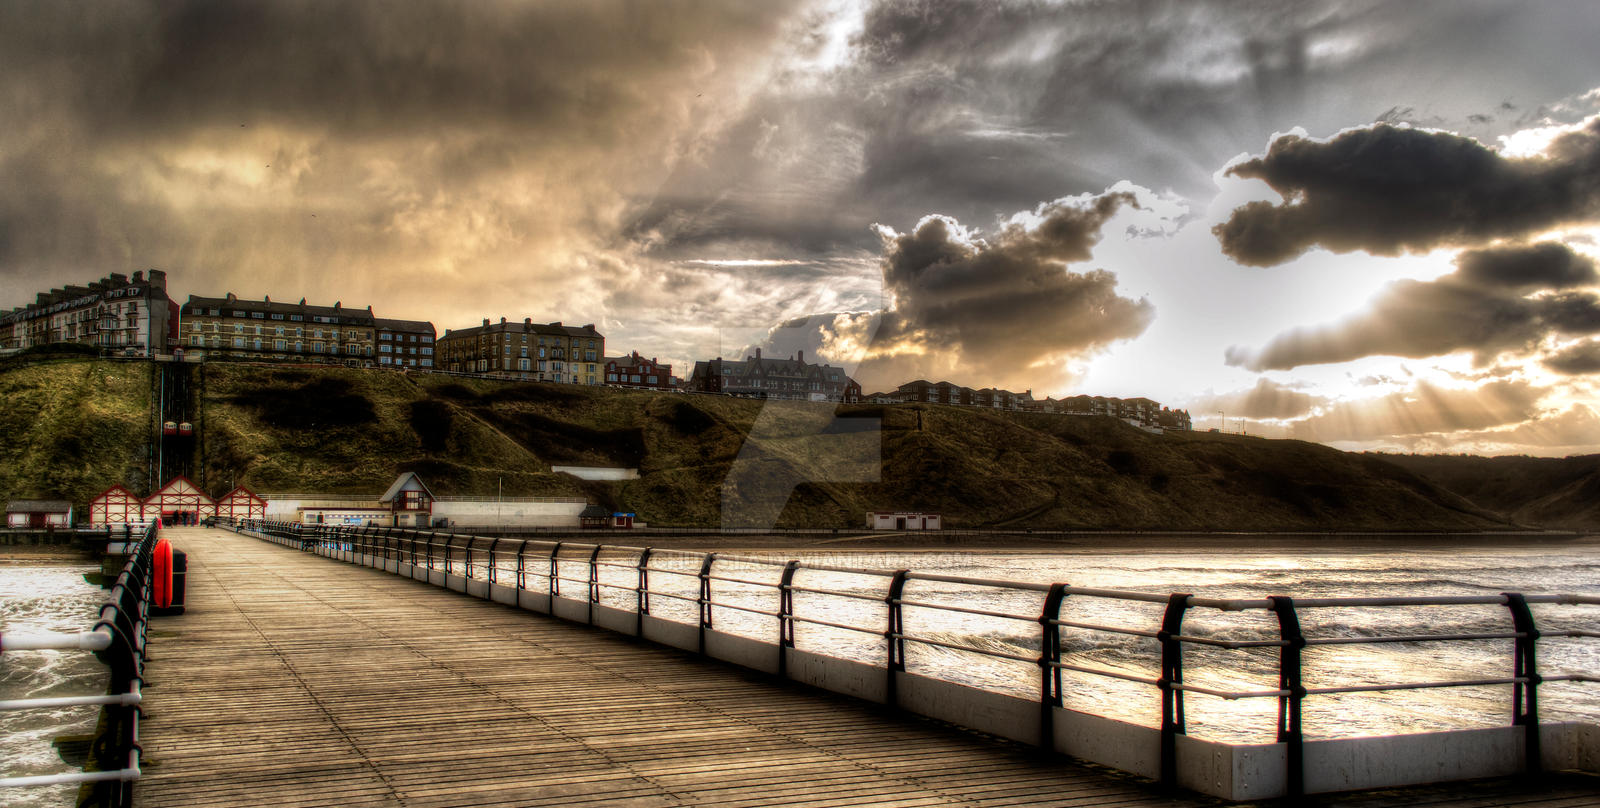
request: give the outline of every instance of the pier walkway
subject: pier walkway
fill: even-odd
[[[818,691],[599,630],[513,609],[366,568],[347,565],[220,530],[178,528],[164,534],[189,554],[186,614],[154,623],[141,732],[147,763],[135,797],[139,806],[273,805],[532,806],[576,805],[635,806],[784,805],[829,806],[1192,806],[1221,804],[1208,798],[1167,794],[1144,781]],[[1372,808],[1388,805],[1571,808],[1600,804],[1596,778],[1576,776],[1521,783],[1509,780],[1307,800],[1298,804]]]

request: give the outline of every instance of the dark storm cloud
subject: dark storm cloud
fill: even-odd
[[[1506,158],[1473,139],[1451,134],[1384,125],[1348,131],[1322,142],[1298,135],[1276,138],[1265,155],[1231,166],[1228,175],[1263,180],[1285,198],[1280,204],[1255,200],[1239,208],[1214,230],[1225,253],[1242,263],[1260,266],[1282,263],[1317,245],[1339,253],[1360,250],[1383,256],[1532,235],[1558,226],[1600,220],[1600,117],[1585,126],[1555,138],[1543,157]]]
[[[617,220],[628,199],[655,188],[673,160],[704,133],[712,100],[747,81],[794,7],[780,3],[474,2],[151,2],[0,3],[0,206],[0,274],[11,306],[36,290],[153,265],[168,270],[175,296],[224,292],[371,300],[391,313],[473,323],[491,296],[519,307],[531,298],[550,310],[525,313],[549,318],[589,316],[568,306],[592,308],[605,281],[587,270],[616,238]],[[445,281],[456,294],[436,294]]]
[[[978,237],[947,216],[926,216],[907,234],[884,230],[883,277],[885,295],[893,304],[877,312],[815,315],[785,324],[770,335],[767,346],[783,354],[802,348],[861,358],[856,374],[866,388],[889,387],[926,375],[977,386],[1012,385],[1021,390],[1061,384],[1067,374],[1067,361],[1144,332],[1155,314],[1151,303],[1117,295],[1115,274],[1102,270],[1071,272],[1065,266],[1088,260],[1105,224],[1124,207],[1140,207],[1135,191],[1115,191],[1092,197],[1058,200],[1012,220],[990,238]]]
[[[1600,333],[1600,296],[1588,291],[1570,291],[1571,287],[1595,284],[1597,277],[1593,261],[1560,244],[1542,243],[1524,247],[1503,247],[1463,253],[1457,260],[1457,271],[1430,282],[1403,280],[1388,285],[1368,311],[1337,324],[1296,329],[1276,337],[1260,350],[1230,347],[1226,354],[1227,363],[1255,370],[1288,369],[1304,365],[1342,362],[1376,354],[1418,358],[1471,350],[1482,362],[1503,351],[1527,353],[1548,335],[1576,336]]]
[[[1254,419],[1290,419],[1308,415],[1320,406],[1327,404],[1330,399],[1301,391],[1262,377],[1252,388],[1221,394],[1203,396],[1190,400],[1186,405],[1189,410],[1198,415],[1210,414],[1220,411],[1226,415]]]
[[[1542,364],[1547,368],[1556,372],[1568,375],[1580,375],[1600,373],[1600,340],[1590,340],[1573,345],[1544,358]]]

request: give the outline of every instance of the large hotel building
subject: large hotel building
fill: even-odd
[[[193,296],[182,306],[180,344],[190,350],[203,351],[206,357],[367,366],[432,367],[434,331],[431,323],[377,318],[370,308],[350,309],[337,302],[331,307],[306,304],[304,299],[297,303],[274,302],[269,297],[262,300],[243,300],[230,293],[221,299]]]
[[[438,369],[455,372],[493,375],[527,380],[587,384],[601,384],[604,359],[604,338],[591,323],[577,328],[560,323],[538,324],[527,318],[518,324],[502,318],[497,324],[485,318],[480,326],[446,331],[438,340]]]
[[[35,303],[0,314],[0,349],[16,350],[58,343],[73,343],[97,347],[114,355],[150,357],[168,352],[178,324],[177,306],[167,296],[165,272],[152,269],[147,272],[135,272],[131,278],[117,272],[86,286],[70,286],[38,294]]]

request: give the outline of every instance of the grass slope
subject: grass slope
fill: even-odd
[[[194,368],[190,386],[199,429],[190,477],[216,495],[236,481],[260,492],[378,493],[401,471],[416,471],[440,495],[581,495],[660,525],[858,526],[866,510],[926,510],[944,513],[949,527],[1247,530],[1302,529],[1390,530],[1503,528],[1506,521],[1380,457],[1350,454],[1313,444],[1201,433],[1153,435],[1113,419],[998,412],[930,405],[836,405],[788,403],[340,369],[292,369],[218,363]],[[11,495],[63,495],[84,502],[112,482],[142,471],[148,430],[150,366],[83,362],[0,371],[6,404],[5,489]],[[638,467],[638,480],[593,484],[550,470],[563,464]],[[39,413],[37,429],[19,411]]]
[[[147,486],[148,455],[154,426],[151,420],[152,374],[150,363],[71,359],[51,361],[14,361],[0,367],[0,500],[27,498],[72,500],[81,511],[94,496],[117,483],[142,493]]]
[[[1444,488],[1489,508],[1505,513],[1515,520],[1532,524],[1583,530],[1600,529],[1600,455],[1548,458],[1521,456],[1486,457],[1462,455],[1381,455],[1382,459],[1412,471]]]

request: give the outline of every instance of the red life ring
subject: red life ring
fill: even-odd
[[[153,556],[150,606],[154,608],[167,608],[171,606],[172,594],[172,547],[167,539],[159,539],[154,547]]]

